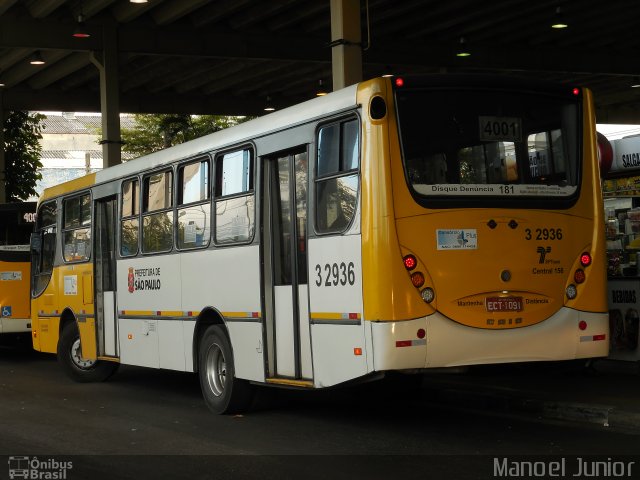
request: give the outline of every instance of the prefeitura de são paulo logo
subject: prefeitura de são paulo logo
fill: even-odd
[[[134,269],[133,267],[128,267],[128,291],[133,294],[135,291],[154,290],[161,290],[161,270],[159,267]]]

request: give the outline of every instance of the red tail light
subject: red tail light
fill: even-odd
[[[582,269],[579,269],[575,271],[574,276],[574,281],[578,284],[580,284],[584,282],[586,278],[586,274],[585,273]]]
[[[580,262],[583,267],[587,267],[587,266],[591,265],[592,261],[591,255],[589,253],[585,252],[583,253],[582,253],[580,258]]]
[[[405,267],[408,270],[413,270],[417,265],[417,260],[415,256],[410,254],[404,257],[403,260]]]

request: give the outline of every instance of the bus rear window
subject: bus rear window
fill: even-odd
[[[574,197],[578,189],[580,132],[578,128],[579,101],[574,94],[560,95],[527,91],[476,89],[466,87],[462,89],[445,88],[396,90],[396,100],[406,177],[415,197],[421,201],[446,199],[448,205],[459,207],[460,204],[477,205],[478,196],[490,203],[494,200],[504,202],[506,197],[528,201],[528,206],[540,199],[568,199]],[[457,196],[460,201],[451,203]]]

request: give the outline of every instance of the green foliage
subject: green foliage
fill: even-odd
[[[246,121],[247,117],[235,117],[211,115],[161,114],[138,114],[134,115],[137,126],[132,129],[122,129],[121,138],[124,143],[122,150],[131,154],[136,157],[144,155],[203,136]]]
[[[4,134],[6,194],[8,202],[26,200],[31,196],[37,195],[35,188],[36,182],[42,178],[40,171],[42,167],[41,159],[41,146],[39,142],[42,138],[42,126],[41,122],[46,117],[42,114],[23,111],[11,111],[4,123]]]

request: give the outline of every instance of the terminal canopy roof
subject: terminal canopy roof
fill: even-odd
[[[332,89],[331,4],[331,0],[149,0],[146,4],[121,0],[0,0],[0,80],[3,109],[78,111],[100,111],[100,74],[93,62],[99,62],[106,43],[117,49],[120,110],[124,112],[165,112],[261,115],[268,99],[278,109],[313,97],[320,86]],[[638,19],[640,15],[640,3],[636,0],[498,0],[490,2],[473,0],[360,0],[363,66],[363,79],[390,73],[484,71],[527,76],[589,87],[594,90],[600,123],[640,123],[640,89],[631,86],[640,83]],[[47,63],[36,67],[28,62],[35,55],[41,55]],[[91,35],[80,39],[72,36],[77,27]],[[466,57],[455,56],[461,44],[472,54]],[[562,19],[569,27],[560,30],[550,26]]]

